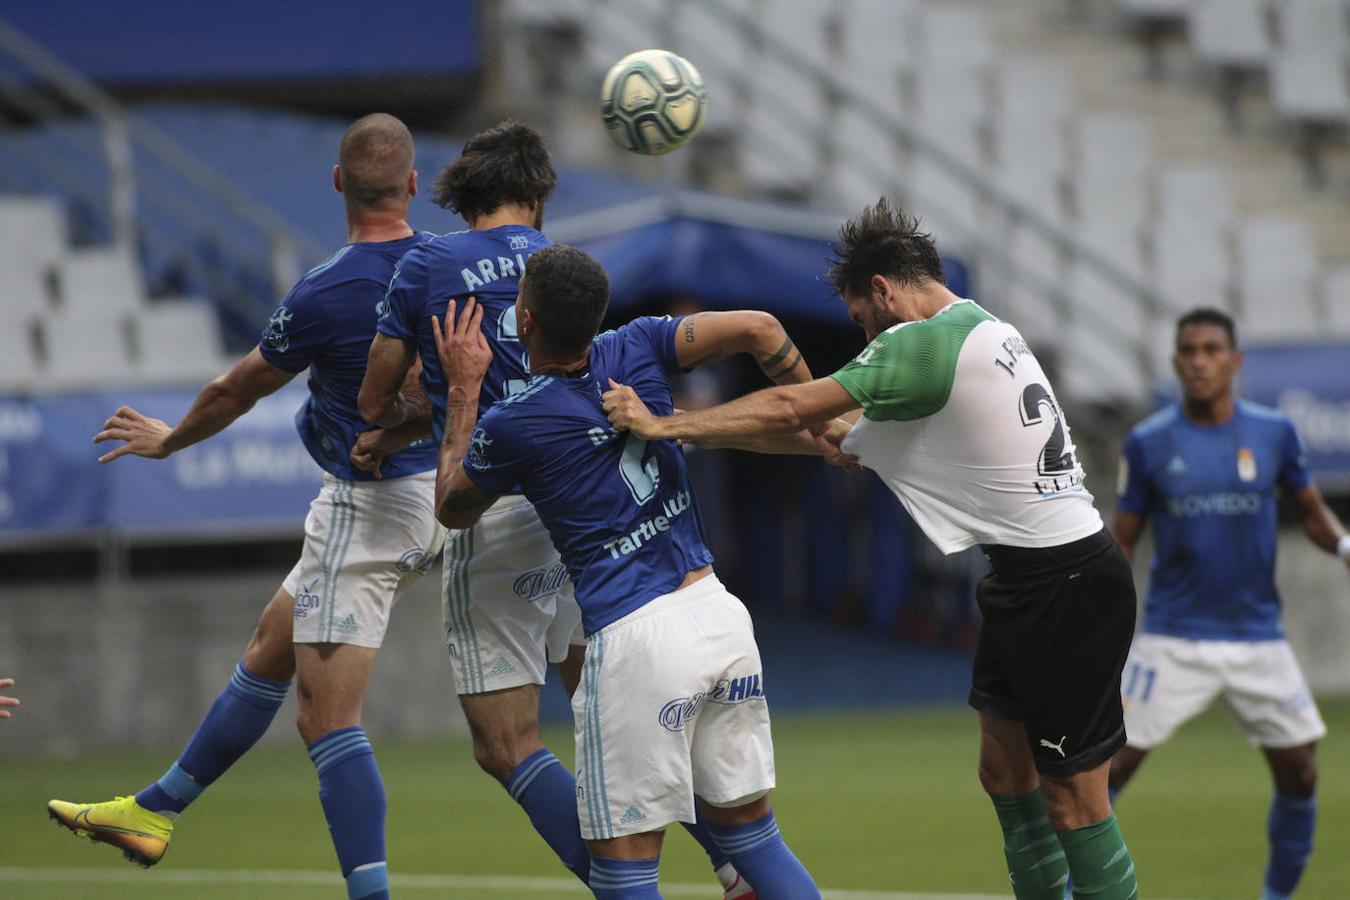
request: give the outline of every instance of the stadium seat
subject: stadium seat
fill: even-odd
[[[154,380],[198,380],[220,374],[228,364],[222,351],[223,341],[215,308],[207,302],[191,298],[178,298],[170,300],[160,300],[148,306],[134,321],[138,357],[134,369],[139,378]]]
[[[1201,61],[1215,65],[1260,68],[1265,66],[1272,52],[1272,41],[1267,25],[1265,0],[1196,0],[1189,9],[1189,20],[1191,40],[1196,55]]]
[[[914,94],[911,114],[926,118],[945,117],[978,120],[988,116],[990,105],[985,74],[981,68],[935,64],[916,71],[912,80]]]
[[[1315,303],[1315,286],[1317,262],[1313,241],[1305,226],[1297,220],[1271,217],[1244,222],[1238,227],[1237,244],[1241,320],[1254,340],[1306,337],[1318,331],[1318,316]]]
[[[44,197],[0,196],[0,293],[7,317],[37,315],[49,309],[50,293],[48,278],[52,267],[65,251],[66,241],[64,211],[58,200]]]
[[[1272,65],[1271,80],[1272,97],[1277,111],[1286,118],[1303,121],[1343,124],[1350,120],[1350,96],[1347,92],[1345,68],[1337,55],[1329,52],[1296,51],[1275,57]]]
[[[928,4],[919,5],[914,18],[915,28],[911,36],[910,50],[915,59],[921,62],[937,61],[948,66],[973,66],[989,63],[994,57],[993,42],[988,23],[978,4]]]
[[[1133,339],[1125,339],[1109,327],[1093,319],[1077,316],[1060,333],[1060,374],[1056,382],[1056,391],[1064,398],[1079,402],[1136,406],[1147,401],[1149,382],[1140,363],[1142,345]]]
[[[862,92],[878,91],[888,95],[897,82],[898,70],[896,48],[907,46],[913,29],[913,14],[917,0],[845,0],[839,10],[839,35],[838,50],[833,68],[846,84]]]
[[[1065,66],[1057,61],[1037,58],[1015,58],[1001,61],[992,68],[992,83],[994,98],[994,110],[999,120],[1035,123],[1063,121],[1075,108],[1070,75]]]
[[[1286,52],[1307,52],[1317,54],[1328,54],[1344,58],[1350,49],[1350,5],[1338,0],[1284,0],[1273,5],[1279,45]]]
[[[44,319],[42,325],[46,355],[44,382],[57,389],[77,389],[128,381],[132,375],[127,339],[128,316],[125,310],[108,308],[104,309],[63,310]]]
[[[1109,173],[1115,176],[1135,177],[1143,175],[1152,164],[1154,156],[1152,140],[1148,124],[1141,116],[1123,112],[1099,112],[1081,115],[1076,119],[1071,130],[1074,138],[1075,167],[1078,171],[1096,175]]]
[[[999,316],[1008,320],[1032,343],[1057,344],[1060,326],[1064,320],[1063,297],[1056,297],[1055,292],[1063,289],[1063,260],[1058,248],[1033,229],[1009,224],[1004,217],[991,217],[984,232],[992,247],[1001,252],[1005,259],[993,261],[986,270],[993,274],[988,280],[989,301]]]
[[[1207,229],[1192,223],[1162,223],[1155,224],[1150,233],[1153,261],[1153,281],[1168,312],[1177,313],[1193,307],[1207,306],[1230,311],[1232,286],[1230,252],[1222,229]]]
[[[1235,216],[1234,202],[1226,172],[1216,167],[1197,165],[1163,167],[1154,174],[1155,206],[1158,221],[1171,225],[1194,225],[1211,228],[1220,228],[1233,224]]]
[[[129,251],[119,248],[77,250],[64,257],[57,266],[61,314],[81,315],[104,312],[122,314],[134,312],[142,303],[145,293],[138,264]]]
[[[796,0],[763,0],[756,17],[763,23],[765,34],[801,56],[815,66],[824,67],[828,61],[828,27],[832,11],[831,4],[800,3]]]
[[[33,323],[28,317],[19,315],[6,309],[4,327],[0,327],[0,392],[26,392],[41,386],[38,361],[35,349]]]
[[[1323,305],[1326,311],[1331,333],[1342,338],[1350,338],[1350,265],[1342,265],[1329,269],[1324,273],[1322,281],[1322,291]]]
[[[900,182],[905,192],[904,203],[911,213],[918,214],[933,230],[939,245],[946,241],[964,245],[978,235],[981,224],[981,201],[973,187],[950,172],[947,168],[927,157],[920,157],[910,161],[902,174]]]

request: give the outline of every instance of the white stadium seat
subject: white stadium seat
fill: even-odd
[[[37,356],[35,350],[32,323],[28,317],[20,317],[6,310],[4,327],[0,327],[0,392],[28,391],[41,386]]]
[[[911,113],[925,117],[945,116],[955,118],[981,119],[989,114],[988,86],[982,70],[976,68],[944,66],[940,61],[915,72],[913,80],[915,104]]]
[[[1036,123],[1061,121],[1074,110],[1074,100],[1070,75],[1066,67],[1058,61],[1039,58],[1014,58],[997,63],[993,68],[994,108],[999,118]]]
[[[1338,0],[1283,0],[1274,4],[1274,10],[1279,43],[1285,51],[1308,52],[1344,56],[1350,49],[1350,23],[1346,20],[1350,12],[1350,5]]]
[[[128,317],[126,310],[103,309],[63,310],[42,320],[46,359],[45,382],[55,388],[86,388],[129,380],[132,373],[127,338]]]
[[[62,259],[57,266],[61,314],[94,314],[102,312],[124,314],[134,312],[142,304],[145,293],[138,264],[129,251],[121,248],[76,250]]]
[[[1147,123],[1140,115],[1118,112],[1084,114],[1076,119],[1072,127],[1075,150],[1075,166],[1078,171],[1096,176],[1133,177],[1142,175],[1151,166],[1154,156],[1152,137]]]
[[[1341,265],[1325,271],[1322,281],[1322,292],[1323,302],[1331,332],[1340,338],[1350,338],[1350,265]]]
[[[1213,228],[1230,225],[1235,219],[1234,202],[1226,171],[1216,167],[1199,165],[1171,166],[1157,171],[1155,181],[1157,217],[1161,222],[1178,225],[1193,224]]]
[[[915,19],[915,30],[912,36],[911,51],[917,59],[925,62],[938,62],[950,66],[975,66],[990,62],[994,57],[993,40],[983,10],[972,4],[929,4],[919,6]]]
[[[1273,61],[1271,73],[1271,93],[1275,107],[1279,113],[1287,118],[1311,122],[1342,123],[1350,121],[1350,95],[1347,91],[1345,67],[1337,55],[1327,52],[1295,51],[1279,56]]]
[[[1272,44],[1266,20],[1266,0],[1197,0],[1190,11],[1189,19],[1191,43],[1198,58],[1205,62],[1224,66],[1263,67],[1271,55]]]
[[[44,197],[4,196],[0,198],[0,308],[4,309],[6,317],[36,315],[48,310],[50,297],[48,277],[52,267],[65,251],[66,243],[64,210],[57,200]]]
[[[1241,321],[1254,340],[1314,337],[1318,331],[1318,316],[1315,303],[1315,286],[1318,264],[1312,239],[1304,224],[1297,220],[1271,217],[1244,222],[1238,229],[1237,256],[1241,302]]]
[[[1153,281],[1168,312],[1175,314],[1199,306],[1231,310],[1232,271],[1231,256],[1222,229],[1203,227],[1193,223],[1161,223],[1154,224],[1150,233],[1153,251]]]
[[[897,48],[907,47],[913,27],[913,12],[916,5],[915,0],[845,0],[839,8],[839,50],[833,69],[849,86],[865,92],[878,91],[889,94],[898,82]]]
[[[1118,4],[1122,11],[1135,16],[1183,18],[1198,0],[1118,0]]]
[[[161,300],[152,304],[134,320],[139,356],[135,367],[137,374],[145,378],[166,380],[173,379],[199,380],[219,374],[224,368],[223,342],[215,308],[209,302],[188,298]]]

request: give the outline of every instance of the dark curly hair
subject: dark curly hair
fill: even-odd
[[[1182,329],[1188,326],[1204,324],[1219,326],[1226,331],[1232,348],[1237,349],[1236,327],[1232,317],[1218,309],[1202,307],[1193,309],[1183,315],[1177,320],[1175,338],[1179,341]]]
[[[557,183],[557,177],[542,136],[529,125],[513,120],[509,120],[474,135],[465,143],[461,156],[446,166],[436,179],[433,190],[433,202],[461,215],[468,221],[493,212],[505,204],[537,202],[541,205],[552,195]]]
[[[882,196],[875,205],[866,207],[842,226],[839,232],[839,243],[832,247],[834,255],[828,275],[837,293],[841,295],[846,291],[856,295],[871,296],[871,278],[877,274],[894,279],[902,285],[914,285],[930,279],[945,284],[942,263],[930,234],[920,230],[918,218],[909,216]]]
[[[549,352],[559,354],[577,353],[585,349],[597,334],[608,306],[610,285],[603,267],[588,254],[570,245],[554,244],[529,256],[522,285],[522,303],[533,315],[538,325],[541,342]]]

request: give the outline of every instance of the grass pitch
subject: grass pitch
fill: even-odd
[[[822,885],[846,898],[900,897],[902,893],[1009,896],[996,820],[975,779],[977,719],[969,710],[946,710],[780,716],[774,721],[779,773],[778,812],[785,836]],[[138,789],[168,766],[174,752],[100,755],[69,760],[0,760],[0,898],[23,898],[327,898],[343,896],[311,766],[297,740],[294,747],[265,747],[250,754],[182,816],[165,861],[149,872],[134,868],[110,847],[84,842],[46,821],[46,799],[99,800]],[[1264,823],[1271,790],[1263,761],[1216,711],[1193,723],[1150,758],[1121,799],[1118,810],[1146,898],[1254,898],[1259,894],[1266,853]],[[389,848],[396,895],[465,898],[578,898],[588,894],[572,883],[501,788],[475,768],[468,743],[400,744],[376,741],[389,796]],[[1318,845],[1299,898],[1350,898],[1350,699],[1323,704],[1331,733],[1319,751],[1322,772]],[[668,834],[662,872],[666,896],[720,896],[700,850],[678,827]],[[551,730],[546,738],[561,757],[571,760],[571,732]]]

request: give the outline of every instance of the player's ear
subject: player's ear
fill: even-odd
[[[417,195],[418,191],[418,173],[415,169],[410,172],[407,189],[409,197],[413,197]]]
[[[338,193],[343,193],[341,170],[340,165],[335,164],[332,170],[332,180],[334,188]]]
[[[1245,358],[1244,354],[1240,349],[1234,348],[1232,352],[1232,367],[1234,372],[1238,372],[1241,368]]]

